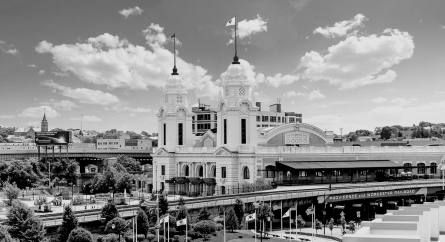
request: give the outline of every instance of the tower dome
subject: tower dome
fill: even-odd
[[[175,85],[182,84],[182,78],[178,75],[171,75],[168,79],[166,84],[169,85]]]

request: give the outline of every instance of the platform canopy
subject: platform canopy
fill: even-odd
[[[377,169],[400,168],[402,168],[402,166],[394,162],[387,160],[370,160],[362,161],[357,161],[283,161],[277,162],[277,166],[278,170],[280,170],[279,166],[285,166],[297,170],[326,170],[347,169],[367,169],[372,168]]]

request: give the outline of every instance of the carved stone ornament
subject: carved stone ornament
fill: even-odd
[[[184,120],[185,118],[185,110],[183,109],[179,109],[177,112],[177,119],[180,120]]]
[[[225,96],[229,96],[229,88],[226,87],[224,91],[225,95]]]
[[[247,103],[243,102],[240,106],[240,108],[239,113],[242,114],[248,114],[249,110],[249,107]]]
[[[223,102],[220,106],[220,109],[223,115],[226,115],[227,113],[227,107]]]
[[[162,181],[165,181],[165,175],[161,175],[160,178]]]
[[[220,179],[220,181],[223,185],[224,183],[225,185],[226,179]]]

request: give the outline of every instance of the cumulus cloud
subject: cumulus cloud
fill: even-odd
[[[142,32],[150,49],[140,46],[131,44],[126,40],[106,33],[102,35],[89,39],[83,43],[55,45],[46,41],[40,42],[35,50],[40,53],[49,53],[53,55],[53,61],[59,70],[66,72],[69,71],[84,81],[100,85],[105,85],[111,88],[125,87],[138,90],[144,90],[150,87],[160,88],[164,87],[166,82],[171,74],[173,66],[173,53],[163,46],[169,41],[163,32],[164,28],[156,24],[151,24],[147,29]],[[197,96],[203,97],[204,96],[213,97],[218,95],[218,88],[212,80],[212,76],[207,74],[207,70],[202,67],[187,62],[178,56],[176,65],[179,73],[183,79],[183,84],[186,89],[194,89]]]
[[[285,93],[284,92],[283,97],[287,98],[288,97],[293,97],[297,96],[297,93],[294,91],[289,91]]]
[[[272,77],[272,76],[267,77],[267,82],[270,86],[277,87],[292,84],[290,83],[296,82],[300,78],[299,76],[291,75],[283,75],[280,73],[279,73]]]
[[[73,109],[71,108],[80,107],[73,102],[68,100],[60,100],[50,99],[50,100],[42,102],[41,104],[51,106],[56,109],[59,110],[69,111]]]
[[[42,75],[46,72],[44,70],[40,70],[39,73],[41,75]]]
[[[375,35],[356,37],[358,36],[349,36],[344,40],[339,43],[328,48],[327,54],[323,55],[314,51],[305,54],[301,60],[301,67],[305,69],[303,73],[303,77],[316,81],[321,80],[325,80],[334,85],[339,85],[341,90],[379,83],[388,83],[393,81],[397,77],[396,72],[388,69],[404,60],[412,57],[414,50],[414,45],[413,38],[409,33],[400,31],[396,29],[387,29],[380,35]]]
[[[142,14],[143,10],[137,6],[134,6],[136,7],[126,9],[122,9],[119,13],[120,14],[124,16],[126,17],[124,18],[129,18],[127,17],[134,15],[138,15]]]
[[[120,103],[111,107],[107,107],[104,109],[109,110],[111,110],[121,112],[139,113],[153,113],[153,110],[149,108],[141,108],[143,107],[132,108],[127,105],[124,103]]]
[[[392,102],[390,103],[401,106],[405,106],[411,103],[413,103],[411,102],[416,100],[409,100],[402,98],[396,98],[390,101]]]
[[[385,102],[387,99],[383,97],[378,97],[372,100],[375,104],[376,103],[379,104]]]
[[[0,50],[5,53],[8,54],[12,54],[10,55],[17,56],[19,52],[19,50],[18,49],[13,46],[15,45],[9,44],[8,44],[4,41],[0,39]]]
[[[101,122],[102,120],[102,119],[97,117],[93,115],[91,116],[85,115],[84,114],[82,118],[81,118],[70,118],[70,120],[77,121],[81,121],[81,119],[82,119],[82,122]]]
[[[295,8],[297,12],[299,11],[306,6],[307,6],[307,4],[311,1],[309,0],[290,0],[291,5]]]
[[[45,80],[40,84],[53,88],[54,92],[58,92],[64,96],[79,100],[82,103],[94,104],[105,105],[113,104],[119,102],[119,99],[114,95],[97,90],[93,90],[84,88],[78,88],[74,89],[58,84],[51,80]]]
[[[318,33],[322,35],[327,38],[332,38],[346,35],[352,30],[358,27],[359,27],[363,26],[363,22],[367,20],[367,18],[362,14],[357,14],[354,18],[335,23],[333,27],[326,26],[325,28],[319,27],[313,31],[314,34]]]
[[[266,21],[262,19],[260,15],[259,16],[258,14],[256,19],[249,20],[245,19],[237,23],[237,37],[240,39],[244,39],[248,38],[257,33],[264,32],[262,31],[266,32],[267,30],[267,19]],[[232,31],[232,39],[227,43],[228,45],[234,43],[234,38],[235,34],[233,29]]]
[[[22,111],[18,116],[23,117],[42,118],[45,113],[46,115],[46,117],[53,118],[59,116],[59,113],[51,107],[50,106],[42,105],[44,106],[34,107],[30,107],[23,110]]]
[[[36,68],[36,65],[34,64],[31,64],[26,66],[30,67],[35,68]]]
[[[321,91],[317,90],[313,90],[310,94],[309,92],[308,99],[308,100],[321,99],[325,98],[326,96],[323,94],[319,92]]]
[[[443,26],[440,26],[440,28],[445,30],[445,25],[441,25]]]
[[[381,126],[385,126],[389,124],[399,124],[403,126],[410,126],[414,123],[418,123],[421,121],[428,120],[429,122],[438,123],[443,122],[443,113],[445,113],[445,100],[442,101],[416,105],[412,103],[409,105],[396,105],[380,106],[370,110],[366,110],[359,112],[350,113],[339,115],[330,115],[332,114],[321,115],[305,118],[305,123],[309,123],[321,128],[339,132],[338,128],[344,128],[343,134],[360,129],[365,129],[372,130],[376,127]]]
[[[254,95],[255,101],[260,102],[263,104],[267,104],[271,102],[272,100],[272,98],[268,95],[262,91],[257,91],[259,92],[254,92]]]
[[[15,117],[15,115],[0,115],[0,118],[3,119],[11,119]]]

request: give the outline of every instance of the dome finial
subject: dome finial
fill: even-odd
[[[234,61],[233,60],[232,64],[240,64],[239,60],[238,62],[239,59],[237,55],[235,55],[233,59]]]
[[[176,40],[175,33],[170,37],[173,38],[174,46],[174,53],[173,51],[174,57],[174,66],[172,75],[178,75],[177,69],[176,66],[176,53],[175,48]]]

